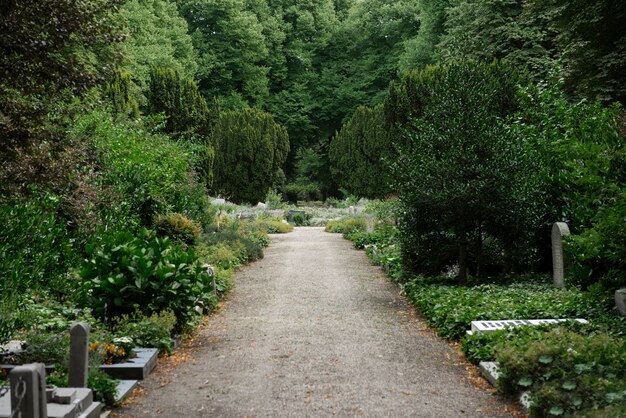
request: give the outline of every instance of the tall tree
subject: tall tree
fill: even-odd
[[[382,106],[380,105],[374,108],[359,107],[350,119],[336,135],[331,143],[329,155],[332,166],[332,173],[339,186],[354,195],[371,198],[383,198],[391,191],[390,186],[391,179],[388,167],[388,159],[392,153],[391,137],[387,131]]]
[[[127,24],[129,35],[125,43],[126,66],[132,72],[134,79],[143,90],[147,90],[150,80],[150,70],[155,67],[164,68],[170,68],[176,71],[184,78],[193,79],[197,72],[196,56],[187,23],[180,15],[176,4],[169,0],[127,0],[119,12]]]
[[[88,0],[78,2],[74,0],[34,0],[16,1],[3,1],[0,10],[0,103],[0,134],[3,140],[13,143],[23,142],[44,135],[44,124],[59,104],[73,95],[81,94],[102,80],[103,76],[113,72],[115,62],[110,45],[122,39],[117,12],[120,1]]]
[[[419,14],[420,26],[416,36],[405,42],[405,51],[401,58],[400,67],[404,71],[414,68],[423,68],[427,65],[436,63],[439,59],[439,51],[436,47],[445,31],[446,13],[448,7],[456,4],[460,0],[419,0]]]
[[[507,134],[506,119],[517,107],[516,85],[519,79],[511,68],[500,64],[460,63],[445,67],[441,66],[407,74],[391,97],[406,97],[405,103],[415,103],[417,107],[409,106],[410,113],[406,120],[404,141],[398,142],[399,154],[394,166],[393,173],[403,206],[401,233],[404,264],[409,271],[424,271],[426,265],[435,273],[449,262],[458,262],[460,282],[466,282],[470,264],[480,266],[482,262],[482,249],[487,237],[498,242],[504,252],[503,269],[510,268],[516,253],[524,246],[516,247],[526,237],[525,232],[537,217],[533,207],[533,195],[532,178],[534,174],[533,159],[522,137]]]
[[[242,110],[222,112],[213,133],[213,141],[216,152],[214,171],[214,190],[236,202],[256,203],[264,200],[274,178],[274,174],[284,165],[289,149],[289,139],[286,129],[275,122],[271,115],[253,108],[247,108]]]
[[[564,54],[565,61],[564,72],[569,89],[587,96],[607,101],[619,101],[626,104],[626,21],[626,3],[620,0],[530,0],[530,4],[533,15],[550,15],[554,29],[559,33],[555,40]]]
[[[521,69],[526,69],[537,79],[544,79],[554,65],[556,54],[554,42],[555,32],[549,28],[549,16],[531,13],[525,9],[526,2],[522,0],[462,0],[461,2],[448,8],[445,24],[445,32],[441,37],[438,47],[442,61],[449,62],[460,60],[480,60],[488,62],[497,59]]]
[[[208,97],[219,96],[224,108],[237,108],[248,105],[253,106],[261,106],[268,97],[268,68],[264,65],[268,55],[268,51],[263,32],[263,28],[255,14],[247,9],[244,0],[176,0],[182,14],[189,24],[194,45],[198,54],[198,77],[200,90]]]
[[[416,2],[383,0],[375,2],[356,2],[350,10],[345,19],[337,27],[327,47],[323,49],[319,55],[320,65],[320,80],[315,90],[319,110],[316,113],[316,123],[323,136],[330,137],[338,130],[344,118],[352,113],[359,105],[372,106],[381,103],[386,94],[389,82],[397,76],[399,60],[404,51],[404,42],[413,37],[419,30],[419,12]]]

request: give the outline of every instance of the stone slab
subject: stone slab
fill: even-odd
[[[101,369],[114,378],[125,380],[143,380],[153,371],[156,366],[158,354],[158,349],[154,348],[142,348],[138,349],[133,349],[137,356],[126,361],[126,362],[108,365],[102,365]]]
[[[477,332],[493,332],[497,330],[501,330],[507,327],[528,326],[547,324],[554,324],[567,321],[572,320],[582,323],[588,323],[588,320],[576,318],[578,319],[543,319],[521,320],[511,320],[471,321],[471,329],[472,333]]]
[[[492,386],[496,386],[496,384],[500,374],[498,370],[497,362],[489,362],[485,361],[479,363],[479,368],[482,374],[489,382]]]
[[[81,388],[57,388],[56,391],[59,396],[67,398],[74,394],[74,400],[72,404],[47,403],[47,412],[48,418],[78,418],[94,418],[99,417],[101,410],[101,406],[99,402],[94,403],[91,389]],[[10,396],[4,396],[0,398],[0,418],[9,418],[11,413],[10,408]],[[84,411],[82,415],[77,415],[78,405],[80,405],[80,410]]]
[[[491,385],[495,387],[498,379],[500,375],[497,362],[479,362],[479,368],[483,376],[488,380]],[[527,410],[529,409],[531,400],[530,399],[530,394],[527,392],[521,392],[518,399],[520,404]]]
[[[120,402],[127,398],[138,385],[138,380],[120,380],[117,386],[115,398],[116,402]]]

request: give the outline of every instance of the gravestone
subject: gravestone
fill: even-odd
[[[615,295],[615,300],[616,306],[620,315],[622,316],[626,316],[626,288],[622,288],[624,289],[620,289],[616,290]]]
[[[45,382],[45,368],[43,364],[37,363],[20,366],[13,369],[9,376],[11,389],[11,410],[12,416],[20,416],[24,418],[47,418],[47,410]]]
[[[265,203],[259,202],[257,202],[259,203],[255,206],[259,209],[265,210],[267,206],[266,205]]]
[[[87,387],[89,338],[89,325],[86,323],[75,323],[70,330],[70,350],[68,378],[69,387],[80,388]]]
[[[565,265],[563,247],[563,239],[571,234],[566,223],[562,222],[557,222],[553,224],[552,231],[552,250],[553,272],[553,282],[556,287],[563,288],[565,285]]]

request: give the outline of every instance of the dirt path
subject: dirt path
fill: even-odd
[[[326,233],[320,228],[297,228],[294,233],[274,237],[264,259],[238,273],[236,280],[237,287],[220,313],[212,318],[188,350],[190,359],[166,373],[157,372],[143,383],[145,394],[117,412],[116,416],[127,417],[299,417],[303,416],[440,417],[509,417],[507,405],[471,383],[464,363],[454,350],[431,333],[400,294],[396,286],[388,282],[377,268],[370,266],[364,254],[355,250],[339,235]]]

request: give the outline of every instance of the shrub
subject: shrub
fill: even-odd
[[[275,218],[270,218],[268,219],[260,219],[256,221],[257,226],[264,231],[269,234],[284,233],[292,232],[295,226],[286,222],[281,219]]]
[[[419,279],[405,285],[405,293],[418,307],[428,322],[436,327],[440,335],[446,338],[457,340],[463,336],[473,320],[527,319],[550,318],[582,318],[591,319],[611,314],[606,302],[598,297],[573,289],[557,289],[548,284],[516,283],[507,286],[491,284],[485,284],[469,287],[423,284]]]
[[[242,263],[235,251],[235,250],[225,243],[219,243],[210,245],[205,243],[200,243],[197,247],[197,254],[200,260],[208,264],[227,270],[239,268]]]
[[[221,243],[224,243],[231,248],[232,248],[241,263],[245,263],[257,260],[263,258],[263,251],[262,246],[250,239],[243,236],[232,230],[225,230],[227,231],[222,231],[205,234],[201,237],[201,242],[209,246]]]
[[[183,142],[175,142],[165,135],[146,132],[145,127],[114,122],[111,117],[101,112],[94,112],[78,119],[71,135],[78,140],[88,138],[93,143],[96,159],[100,169],[97,174],[97,181],[102,189],[107,191],[109,201],[101,211],[106,224],[121,224],[123,228],[129,228],[135,225],[150,227],[158,214],[171,213],[180,213],[205,226],[210,222],[207,199],[204,189],[198,182],[194,173],[195,157],[190,145]]]
[[[173,213],[175,214],[163,215],[158,215],[155,220],[155,230],[162,236],[167,236],[176,241],[181,242],[187,245],[193,245],[200,235],[202,231],[199,224],[179,213]]]
[[[57,215],[60,199],[54,195],[48,194],[40,198],[33,197],[29,200],[14,201],[0,204],[0,294],[2,299],[29,290],[45,290],[57,296],[63,296],[72,291],[72,281],[67,279],[67,271],[78,262],[78,255],[73,245],[74,241],[64,222]]]
[[[105,372],[96,367],[89,367],[87,387],[93,391],[95,401],[104,403],[107,406],[114,406],[116,403],[115,399],[117,394],[117,389],[118,381],[112,378]],[[62,365],[56,365],[54,372],[48,375],[46,381],[48,385],[59,387],[68,387],[68,376],[67,367]]]
[[[322,196],[319,185],[315,183],[292,183],[285,186],[283,193],[285,197],[285,200],[294,204],[300,201],[313,201],[320,200]]]
[[[149,316],[146,316],[138,310],[131,314],[124,314],[114,319],[114,331],[116,335],[130,337],[137,347],[147,347],[158,348],[160,354],[171,354],[173,347],[171,334],[176,324],[176,317],[171,310],[164,310],[160,312],[156,312]]]
[[[337,220],[332,220],[327,223],[326,228],[326,232],[348,234],[355,231],[359,230],[363,231],[367,227],[365,218],[360,218],[350,217]]]
[[[200,266],[192,250],[186,252],[180,247],[172,244],[168,238],[159,238],[151,231],[145,229],[136,237],[126,231],[101,236],[86,248],[87,257],[80,272],[82,280],[82,303],[93,308],[95,313],[105,319],[134,312],[136,307],[147,316],[165,309],[171,309],[177,317],[177,330],[190,326],[197,314],[194,309],[198,305],[202,306],[210,297],[212,291],[209,278]]]
[[[217,152],[215,156],[214,171],[214,187],[216,192],[227,197],[234,202],[242,202],[255,203],[264,200],[272,184],[273,178],[278,169],[282,167],[289,152],[289,140],[287,130],[282,126],[275,122],[274,118],[269,114],[253,108],[248,108],[239,110],[222,112],[214,127],[213,140]]]
[[[586,412],[606,408],[623,409],[626,405],[626,370],[624,366],[626,358],[626,343],[602,334],[586,336],[560,328],[556,328],[546,333],[541,340],[532,340],[519,347],[507,347],[499,350],[497,358],[500,368],[501,375],[498,381],[499,389],[507,393],[514,393],[520,390],[529,390],[531,394],[531,415],[536,416],[579,416]]]

